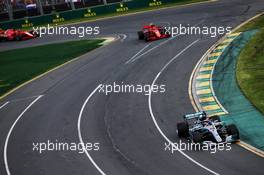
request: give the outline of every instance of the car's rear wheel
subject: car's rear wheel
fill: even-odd
[[[138,38],[139,40],[143,40],[144,38],[144,33],[142,31],[138,31]]]
[[[220,116],[216,115],[212,116],[209,118],[213,121],[221,122]]]
[[[203,135],[202,134],[198,132],[194,132],[193,134],[192,132],[192,139],[194,143],[202,143],[203,141]]]
[[[177,129],[179,138],[180,137],[186,137],[188,135],[189,131],[189,126],[187,122],[181,122],[177,123]]]
[[[40,37],[40,34],[38,32],[31,30],[33,31],[29,31],[30,35],[31,34],[35,37]]]
[[[227,134],[232,136],[233,139],[238,140],[240,138],[239,133],[239,131],[237,127],[235,126],[237,125],[231,124],[226,126],[227,128]]]
[[[35,33],[34,36],[36,37],[40,37],[40,34],[39,33]]]
[[[166,34],[166,30],[163,28],[159,30],[160,32],[160,34],[165,35]]]

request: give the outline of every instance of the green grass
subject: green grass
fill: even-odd
[[[244,25],[240,28],[237,30],[241,32],[249,30],[256,29],[264,28],[264,14],[259,17],[255,19]]]
[[[93,17],[85,18],[81,18],[70,20],[65,21],[60,23],[54,24],[49,24],[50,26],[61,25],[65,25],[75,23],[87,22],[110,17],[114,17],[131,14],[138,12],[142,12],[147,11],[164,8],[168,7],[172,7],[182,5],[194,3],[210,1],[208,0],[179,0],[178,2],[166,4],[163,4],[159,6],[147,7],[136,9],[132,9],[126,12],[118,13],[112,13],[104,15],[98,15]],[[24,28],[22,29],[28,30],[32,29],[32,27],[28,28]],[[39,25],[42,26],[46,26],[44,25]]]
[[[238,60],[236,74],[238,83],[243,92],[250,101],[263,113],[264,113],[264,29],[261,29],[247,44],[240,54]],[[254,24],[259,24],[263,25],[264,20],[263,16],[262,19],[258,19],[259,22],[258,22]],[[247,29],[254,29],[255,27],[259,27],[259,25],[249,24],[250,28]]]
[[[0,52],[0,96],[12,89],[25,82],[49,70],[70,60],[88,52],[100,46],[104,40],[89,40],[73,41],[61,43],[45,45],[41,46],[26,48]]]

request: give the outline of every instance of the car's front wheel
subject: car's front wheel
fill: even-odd
[[[227,131],[228,135],[231,135],[234,140],[238,140],[240,138],[239,133],[239,131],[237,127],[235,126],[237,125],[232,124],[225,126],[227,127]]]
[[[20,41],[21,40],[21,36],[16,36],[15,39],[16,41]]]
[[[138,38],[139,40],[143,40],[144,38],[144,33],[142,31],[138,31]]]
[[[177,128],[178,136],[180,137],[184,137],[188,136],[189,132],[189,126],[187,122],[181,122],[177,123]]]

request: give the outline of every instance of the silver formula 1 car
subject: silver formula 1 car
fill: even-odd
[[[221,121],[219,116],[216,116],[208,117],[207,113],[203,111],[202,112],[198,112],[193,114],[184,115],[184,118],[183,116],[184,121],[182,122],[177,123],[177,132],[179,137],[185,137],[196,143],[200,143],[208,141],[217,143],[226,142],[234,142],[239,140],[239,131],[235,124],[226,125],[224,122]]]

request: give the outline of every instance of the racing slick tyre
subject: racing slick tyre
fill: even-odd
[[[15,41],[20,41],[21,39],[21,37],[20,36],[16,36],[15,39]]]
[[[150,34],[149,33],[145,33],[144,35],[144,39],[146,42],[150,41]]]
[[[227,128],[227,134],[232,136],[232,139],[236,140],[240,139],[238,127],[237,129],[236,125],[232,124],[226,126]]]
[[[2,42],[6,40],[4,37],[0,37],[0,42]]]
[[[29,31],[29,33],[33,35],[35,38],[40,37],[40,34],[39,33],[32,30],[33,31]]]
[[[180,137],[184,137],[188,136],[189,130],[189,126],[187,122],[181,122],[177,123],[177,128],[178,136]]]
[[[198,132],[194,132],[192,135],[192,141],[195,143],[202,143],[203,141],[203,135],[202,134]]]
[[[160,33],[163,35],[167,34],[166,33],[166,31],[163,27],[161,30],[160,28]]]
[[[150,41],[149,37],[147,36],[145,36],[144,39],[146,42]]]
[[[143,40],[144,38],[144,33],[141,31],[139,31],[138,34],[138,38],[139,40]]]
[[[221,122],[221,120],[219,116],[217,115],[213,115],[215,116],[211,116],[210,119],[213,121]]]

